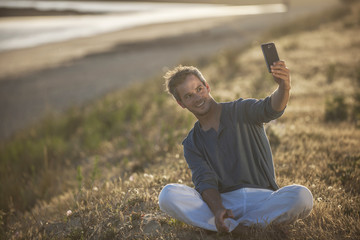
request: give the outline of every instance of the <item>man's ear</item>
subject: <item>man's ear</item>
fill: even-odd
[[[206,82],[205,81],[205,86],[209,93],[210,91],[211,93],[211,89],[208,83]]]
[[[177,100],[176,100],[179,105],[183,108],[187,108],[185,106],[181,101]]]

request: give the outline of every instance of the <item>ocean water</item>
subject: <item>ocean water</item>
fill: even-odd
[[[0,19],[0,51],[6,51],[10,50],[37,46],[48,43],[55,42],[59,42],[76,38],[85,37],[141,26],[152,24],[218,17],[249,15],[259,14],[280,13],[286,11],[286,7],[282,4],[234,6],[207,4],[195,4],[132,2],[78,2],[58,1],[54,2],[46,1],[8,1],[0,0],[0,7],[21,8],[33,8],[39,10],[70,10],[89,13],[96,13],[89,15],[82,15],[41,17],[5,18]]]

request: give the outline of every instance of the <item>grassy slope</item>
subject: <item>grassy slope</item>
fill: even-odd
[[[190,173],[182,156],[180,142],[195,121],[191,115],[178,107],[163,91],[162,83],[158,78],[146,83],[112,95],[84,109],[74,109],[58,120],[51,117],[39,126],[10,142],[1,144],[1,196],[13,196],[11,202],[9,197],[1,197],[2,210],[0,216],[1,231],[9,237],[37,237],[78,239],[82,237],[92,238],[209,239],[230,239],[231,235],[219,235],[185,225],[162,214],[158,209],[157,200],[158,193],[166,183],[179,182],[192,186]],[[284,58],[292,72],[292,97],[285,114],[282,118],[266,126],[273,149],[278,183],[282,186],[292,183],[304,184],[313,192],[315,205],[311,216],[290,226],[271,226],[265,230],[253,229],[243,233],[250,239],[356,239],[360,234],[360,179],[360,130],[350,121],[324,123],[325,101],[335,95],[343,95],[348,103],[352,104],[354,94],[360,88],[360,37],[358,33],[360,27],[359,6],[353,6],[351,12],[338,15],[339,19],[316,26],[301,26],[305,31],[295,31],[290,35],[264,39],[276,42],[280,56]],[[213,96],[218,100],[225,101],[240,97],[264,97],[276,87],[266,72],[259,44],[255,43],[245,50],[233,50],[197,64],[211,83]],[[30,208],[36,203],[35,207],[23,214],[16,210]],[[69,217],[65,216],[68,210],[73,211]],[[29,163],[23,165],[24,158]]]

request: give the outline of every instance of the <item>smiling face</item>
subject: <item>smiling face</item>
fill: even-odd
[[[182,100],[177,102],[184,108],[188,109],[191,112],[198,118],[205,115],[209,112],[214,101],[210,94],[210,88],[208,84],[200,81],[201,80],[192,74],[187,76],[184,82],[177,86],[176,90],[178,94],[181,99]]]

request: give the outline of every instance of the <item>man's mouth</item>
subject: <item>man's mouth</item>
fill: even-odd
[[[196,105],[196,107],[200,107],[204,105],[205,103],[205,101],[204,101],[200,102],[200,103]]]

